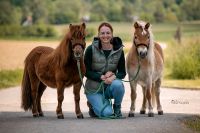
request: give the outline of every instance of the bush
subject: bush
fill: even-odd
[[[87,32],[87,38],[91,38],[95,36],[96,32],[97,31],[93,28],[87,28],[86,31],[87,29],[86,34]]]
[[[23,34],[24,36],[28,36],[43,37],[52,37],[56,36],[56,32],[55,29],[51,28],[53,27],[42,25],[33,25],[35,26],[31,26],[23,27]]]
[[[21,33],[21,27],[18,25],[2,25],[4,26],[0,26],[0,36],[19,36]]]
[[[14,37],[18,36],[22,37],[26,36],[24,37],[54,37],[58,34],[56,34],[56,30],[53,27],[44,25],[37,25],[27,26],[23,27],[19,25],[3,25],[5,26],[0,26],[0,35],[1,37],[5,37],[9,36]]]
[[[179,79],[193,79],[200,78],[200,39],[196,39],[198,40],[191,40],[183,44],[180,44],[178,47],[176,43],[176,45],[173,52],[168,60],[170,59],[171,61],[171,67],[170,65],[171,70],[171,74],[172,78]],[[172,56],[173,54],[173,58]]]

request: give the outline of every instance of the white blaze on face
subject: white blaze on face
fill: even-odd
[[[142,33],[141,33],[143,36],[147,34],[147,33],[144,28],[143,26],[142,28]]]

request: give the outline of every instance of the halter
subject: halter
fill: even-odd
[[[83,41],[79,39],[80,40],[71,40],[72,45],[72,49],[73,49],[78,45],[80,45],[82,48],[84,52],[85,46],[83,46]],[[78,55],[74,53],[74,57],[78,60],[81,58],[81,54]]]
[[[143,46],[147,48],[148,51],[149,47],[150,43],[147,44],[147,45],[143,43],[136,44],[135,41],[135,39],[133,42],[136,48],[140,47],[138,46]],[[138,57],[139,55],[138,50],[137,52]]]
[[[136,44],[134,40],[134,44],[137,49],[139,46],[145,46],[148,50],[149,48],[150,43],[147,44],[147,45],[143,43]]]

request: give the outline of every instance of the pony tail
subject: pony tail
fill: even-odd
[[[30,109],[32,109],[32,105],[31,90],[31,85],[29,75],[27,70],[27,66],[25,64],[23,79],[22,78],[21,97],[21,108],[22,108],[26,111]]]

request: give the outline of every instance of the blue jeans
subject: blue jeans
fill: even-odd
[[[104,96],[102,92],[97,93],[93,94],[86,94],[87,99],[92,106],[93,109],[96,115],[102,117],[106,117],[112,115],[113,113],[112,105],[110,104],[109,99],[114,99],[114,104],[117,105],[121,105],[121,104],[124,94],[125,91],[124,86],[121,80],[115,80],[109,85],[108,85],[105,91]]]

